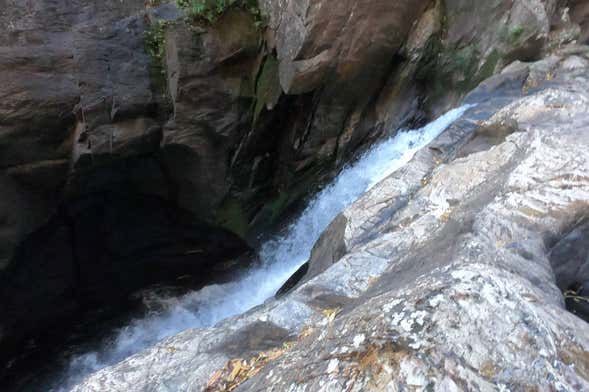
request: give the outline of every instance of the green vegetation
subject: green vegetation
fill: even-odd
[[[145,47],[147,52],[157,65],[162,65],[165,57],[165,36],[166,22],[160,21],[151,25],[150,29],[146,30],[145,35]]]
[[[282,93],[279,80],[279,62],[274,56],[270,55],[263,64],[257,83],[256,90],[256,97],[253,118],[253,125],[255,126],[260,115],[265,107],[274,107],[278,101]]]
[[[520,38],[523,34],[525,30],[522,26],[517,26],[513,28],[510,31],[509,35],[512,40],[516,40]]]
[[[178,5],[182,8],[185,9],[189,18],[205,20],[211,23],[215,22],[218,18],[228,10],[232,8],[240,8],[250,13],[256,17],[257,23],[261,24],[262,16],[258,6],[257,0],[176,0]]]
[[[240,202],[236,199],[232,198],[228,198],[222,203],[217,212],[217,218],[216,220],[219,225],[233,232],[243,238],[246,236],[249,226],[247,216]]]
[[[469,90],[472,86],[471,82],[474,77],[477,70],[477,67],[480,54],[473,44],[463,48],[452,50],[442,54],[442,63],[445,68],[444,70],[450,75],[462,75],[461,81],[458,83],[460,88],[464,90]]]
[[[494,75],[496,67],[500,62],[503,56],[498,50],[495,49],[488,55],[486,60],[482,66],[479,72],[479,77],[480,81],[484,80]]]
[[[524,26],[517,26],[509,30],[509,40],[512,42],[516,41],[523,35],[526,30],[522,27]]]
[[[268,207],[272,213],[270,220],[273,222],[277,220],[284,211],[288,205],[290,200],[288,193],[282,190],[277,197],[268,203]]]
[[[510,45],[516,44],[525,33],[525,28],[519,25],[508,29],[506,26],[500,33],[500,37],[502,41]]]
[[[150,25],[146,30],[144,34],[144,44],[146,53],[150,56],[149,69],[150,79],[152,83],[153,90],[159,92],[163,97],[167,97],[167,82],[166,73],[167,75],[165,56],[166,58],[165,41],[165,32],[169,22],[159,21]]]
[[[416,78],[428,87],[434,100],[444,97],[448,92],[467,93],[473,89],[481,82],[494,74],[497,67],[504,58],[504,54],[499,50],[495,49],[486,55],[483,55],[477,46],[473,44],[458,48],[446,48],[439,39],[434,39],[428,43],[421,61],[417,68]]]
[[[476,47],[472,45],[457,49],[445,49],[439,41],[430,44],[427,49],[428,53],[424,58],[418,69],[417,75],[417,79],[426,82],[432,89],[435,97],[442,96],[449,91],[456,91],[467,92],[477,85],[477,71],[480,54]]]

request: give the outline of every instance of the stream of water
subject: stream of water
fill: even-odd
[[[142,319],[138,319],[119,331],[99,350],[74,357],[71,361],[59,390],[66,391],[91,373],[120,361],[166,338],[187,329],[211,326],[226,318],[242,313],[262,303],[274,294],[289,277],[309,258],[312,247],[324,230],[336,216],[373,186],[407,163],[417,151],[428,144],[461,116],[470,106],[464,106],[450,111],[435,121],[420,129],[403,131],[373,147],[353,164],[345,167],[335,179],[315,196],[301,214],[282,235],[268,241],[261,246],[259,253],[262,263],[234,282],[209,286],[181,297],[160,299],[161,310]]]

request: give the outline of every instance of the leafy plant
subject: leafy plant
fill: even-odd
[[[504,27],[500,32],[500,36],[501,40],[508,44],[513,45],[517,43],[524,35],[526,31],[524,27],[520,25],[518,25],[511,28]]]
[[[522,36],[525,31],[524,27],[518,25],[510,30],[509,33],[510,38],[512,41],[516,41],[517,40]]]
[[[167,25],[167,22],[163,21],[159,21],[151,25],[151,27],[145,31],[144,42],[146,51],[153,61],[153,63],[156,67],[161,68],[161,73],[165,73],[165,67],[164,63],[165,57],[165,33]]]
[[[257,24],[261,24],[262,16],[258,6],[257,0],[176,0],[178,5],[185,10],[190,18],[206,20],[211,23],[215,22],[221,15],[231,8],[240,8],[245,10],[255,16]]]

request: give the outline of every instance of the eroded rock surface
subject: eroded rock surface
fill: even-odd
[[[87,379],[74,391],[130,390],[201,390],[224,379],[218,372],[232,358],[250,358],[273,347],[281,347],[280,354],[236,390],[260,391],[419,390],[449,391],[460,390],[530,389],[574,391],[589,389],[589,329],[586,322],[566,310],[558,276],[557,255],[573,248],[582,253],[585,246],[575,241],[574,229],[582,233],[589,210],[589,68],[576,66],[589,58],[589,47],[566,47],[547,61],[513,64],[502,73],[482,83],[465,101],[476,105],[409,163],[373,188],[338,217],[317,244],[305,281],[285,296],[209,329],[188,330]]]
[[[383,135],[404,126],[419,124],[458,103],[470,90],[514,60],[532,61],[549,55],[537,63],[514,63],[499,77],[486,81],[467,99],[480,105],[435,143],[373,193],[337,219],[318,244],[308,266],[290,283],[299,285],[291,295],[263,310],[274,320],[259,327],[276,336],[269,345],[260,333],[247,351],[264,350],[298,331],[317,307],[346,306],[367,287],[366,281],[353,290],[346,271],[359,263],[346,261],[353,253],[368,267],[353,273],[359,282],[390,267],[381,261],[395,252],[413,252],[412,261],[437,256],[440,266],[458,257],[450,239],[472,231],[466,223],[457,224],[450,211],[475,219],[476,213],[459,206],[475,186],[482,197],[471,202],[480,209],[506,186],[504,180],[522,158],[512,144],[528,145],[522,134],[532,134],[517,115],[479,125],[521,94],[537,97],[551,85],[559,94],[579,92],[589,61],[584,47],[570,47],[552,53],[564,44],[587,39],[586,6],[578,0],[566,4],[552,0],[434,1],[263,0],[258,3],[268,25],[259,28],[253,15],[238,7],[229,8],[214,24],[188,19],[175,2],[56,0],[25,1],[0,0],[0,236],[0,270],[27,271],[28,263],[16,265],[23,243],[39,249],[59,249],[54,259],[68,260],[75,246],[63,247],[63,237],[50,244],[30,242],[41,227],[53,224],[58,206],[71,207],[93,195],[118,194],[141,200],[157,198],[157,205],[188,211],[195,219],[182,230],[160,217],[167,207],[146,215],[146,231],[164,221],[179,238],[195,236],[187,226],[226,227],[243,238],[254,238],[350,159]],[[464,167],[454,167],[456,187],[445,202],[436,195],[418,198],[438,164],[460,158],[468,162]],[[372,257],[379,237],[414,223],[414,218],[434,226],[411,226],[416,237],[435,239],[449,246],[419,251],[396,235],[384,256]],[[221,343],[214,360],[201,353],[205,366],[184,380],[184,357],[177,357],[179,386],[203,385],[209,373],[228,358],[246,352],[238,347],[226,352]],[[398,279],[409,282],[430,271],[431,264],[416,269],[401,268]],[[250,332],[255,313],[228,327],[239,341],[241,327]],[[331,284],[346,290],[325,291],[314,280],[335,272]],[[168,231],[154,231],[138,242],[170,238]],[[558,297],[545,273],[534,282]],[[113,226],[121,237],[133,230],[131,220]],[[473,156],[488,159],[491,169],[470,164]],[[173,238],[170,247],[181,253],[191,247]],[[76,218],[96,213],[91,202]],[[54,295],[76,289],[60,283]],[[96,255],[113,254],[113,247],[103,246]],[[541,99],[569,102],[566,94]],[[551,127],[555,119],[533,119]],[[503,149],[503,156],[491,157],[484,154]],[[482,183],[461,183],[462,175]],[[288,311],[301,317],[287,322]],[[438,220],[421,213],[429,208]],[[56,223],[55,237],[64,229]]]
[[[553,0],[495,1],[480,4],[464,1],[308,1],[263,0],[258,4],[268,26],[257,28],[255,18],[243,9],[231,8],[213,24],[186,19],[174,2],[114,1],[97,2],[42,0],[33,4],[5,0],[1,14],[0,65],[3,93],[0,108],[0,180],[7,191],[0,198],[0,267],[8,264],[18,243],[42,224],[63,197],[64,187],[71,175],[78,179],[88,168],[137,155],[148,156],[160,168],[134,173],[143,193],[161,196],[204,219],[221,224],[244,237],[252,237],[335,172],[352,156],[385,133],[407,124],[415,124],[455,104],[463,95],[508,62],[538,58],[546,48],[552,20],[562,13]],[[569,20],[583,24],[583,8],[574,7]],[[580,31],[556,39],[555,44],[576,39]],[[99,185],[107,191],[117,186],[104,182]],[[166,176],[165,185],[153,179]],[[86,188],[72,190],[84,194]]]

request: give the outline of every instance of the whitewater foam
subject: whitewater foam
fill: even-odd
[[[447,113],[421,129],[402,131],[375,146],[352,165],[345,167],[337,177],[314,197],[296,221],[286,230],[286,234],[264,243],[259,251],[261,266],[252,270],[237,281],[220,285],[212,285],[178,298],[161,299],[161,305],[164,310],[145,318],[136,320],[121,330],[99,351],[77,356],[71,360],[61,390],[67,390],[88,375],[105,367],[116,363],[166,338],[187,329],[211,326],[226,318],[242,313],[262,303],[274,294],[289,277],[309,258],[312,247],[329,223],[343,210],[376,184],[410,161],[417,151],[428,144],[468,110],[471,106],[463,106]]]

